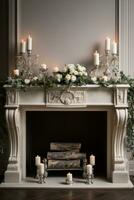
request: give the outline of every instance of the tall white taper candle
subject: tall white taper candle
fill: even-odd
[[[108,37],[106,37],[105,42],[105,49],[106,51],[110,51],[110,47],[111,39]]]
[[[96,50],[94,54],[94,64],[95,66],[99,66],[100,61],[99,60],[99,54]]]
[[[27,40],[27,50],[30,51],[32,50],[32,38],[29,34]]]

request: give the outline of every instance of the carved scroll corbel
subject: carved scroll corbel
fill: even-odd
[[[124,140],[126,132],[126,127],[127,123],[128,113],[127,108],[123,108],[121,109],[116,109],[116,116],[114,128],[113,141],[113,163],[114,171],[122,171],[126,170],[125,156],[124,147]]]
[[[18,150],[19,144],[19,127],[18,116],[19,118],[18,108],[14,107],[16,108],[10,108],[6,109],[6,117],[8,129],[9,135],[10,150],[10,154],[8,167],[7,170],[12,170],[10,171],[18,170],[19,166],[19,162],[18,158],[19,148]]]

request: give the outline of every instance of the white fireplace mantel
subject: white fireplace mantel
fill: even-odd
[[[124,140],[126,132],[126,127],[128,114],[127,107],[128,109],[127,98],[127,92],[129,85],[120,84],[120,85],[111,86],[107,87],[101,87],[97,85],[90,85],[78,87],[72,87],[66,90],[61,87],[51,89],[47,91],[40,87],[36,87],[28,88],[25,92],[21,89],[15,89],[6,85],[7,98],[6,109],[6,118],[8,127],[10,143],[10,154],[9,161],[5,175],[5,183],[9,183],[14,182],[18,183],[25,179],[26,179],[26,126],[25,122],[26,118],[26,111],[34,110],[35,111],[63,110],[69,110],[102,111],[100,110],[107,111],[107,150],[107,177],[111,182],[116,183],[129,183],[129,175],[127,165],[127,161],[125,153]]]

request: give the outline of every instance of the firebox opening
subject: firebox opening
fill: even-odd
[[[50,142],[68,142],[73,143],[77,142],[82,144],[81,151],[82,152],[86,153],[88,161],[89,155],[94,154],[96,158],[95,172],[95,176],[102,176],[106,177],[107,165],[107,111],[43,111],[27,111],[26,114],[26,175],[27,177],[31,176],[35,176],[36,170],[34,159],[36,155],[40,155],[42,158],[46,158],[48,150],[50,152]],[[66,175],[66,171],[54,171],[50,172],[48,176],[58,175],[56,176]],[[74,172],[75,176],[80,175],[81,172]]]

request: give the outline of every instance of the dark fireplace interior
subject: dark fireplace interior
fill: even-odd
[[[36,155],[40,155],[42,158],[46,157],[48,151],[50,151],[50,142],[70,142],[72,143],[79,142],[82,144],[81,151],[87,154],[87,160],[89,155],[93,154],[96,156],[95,175],[98,176],[102,176],[106,177],[106,173],[107,149],[107,112],[101,111],[28,111],[26,114],[26,172],[26,176],[35,176],[36,168],[35,169],[34,159]],[[52,171],[54,172],[49,173],[49,177],[55,175],[60,176],[60,173],[66,174],[65,170],[61,172],[56,172]],[[75,172],[77,177],[77,173],[81,172]]]

